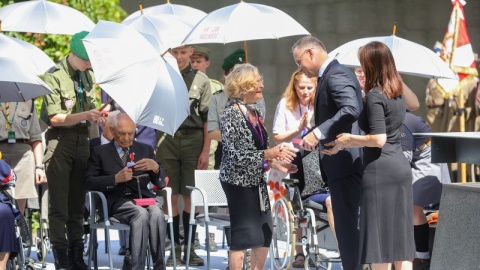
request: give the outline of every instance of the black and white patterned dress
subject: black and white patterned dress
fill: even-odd
[[[268,196],[265,171],[263,167],[264,159],[264,151],[268,146],[268,135],[260,117],[258,122],[261,131],[256,130],[241,111],[233,105],[229,105],[224,111],[220,123],[223,147],[222,161],[220,167],[220,179],[227,198],[230,213],[231,229],[231,250],[241,250],[259,247],[269,247],[272,237],[272,221]]]

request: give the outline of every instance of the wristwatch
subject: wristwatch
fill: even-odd
[[[35,169],[39,169],[44,170],[44,165],[42,164],[43,165],[39,165],[35,166]]]

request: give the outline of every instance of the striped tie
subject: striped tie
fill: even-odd
[[[121,157],[123,165],[124,166],[126,166],[129,153],[129,152],[128,148],[122,148],[123,154],[123,156]]]

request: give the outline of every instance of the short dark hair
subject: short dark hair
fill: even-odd
[[[303,37],[296,42],[294,44],[292,47],[292,52],[297,48],[302,48],[309,47],[316,48],[320,48],[327,52],[327,50],[324,44],[318,38],[311,36],[307,36]]]

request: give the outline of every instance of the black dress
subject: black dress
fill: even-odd
[[[390,263],[396,261],[413,260],[415,250],[413,230],[412,176],[409,164],[402,151],[399,129],[402,125],[406,109],[403,96],[390,99],[385,94],[381,94],[381,89],[375,88],[366,95],[366,103],[358,121],[361,129],[367,134],[387,134],[387,139],[383,148],[365,147],[363,159],[365,168],[363,177],[361,209],[360,214],[360,239],[361,263]]]

